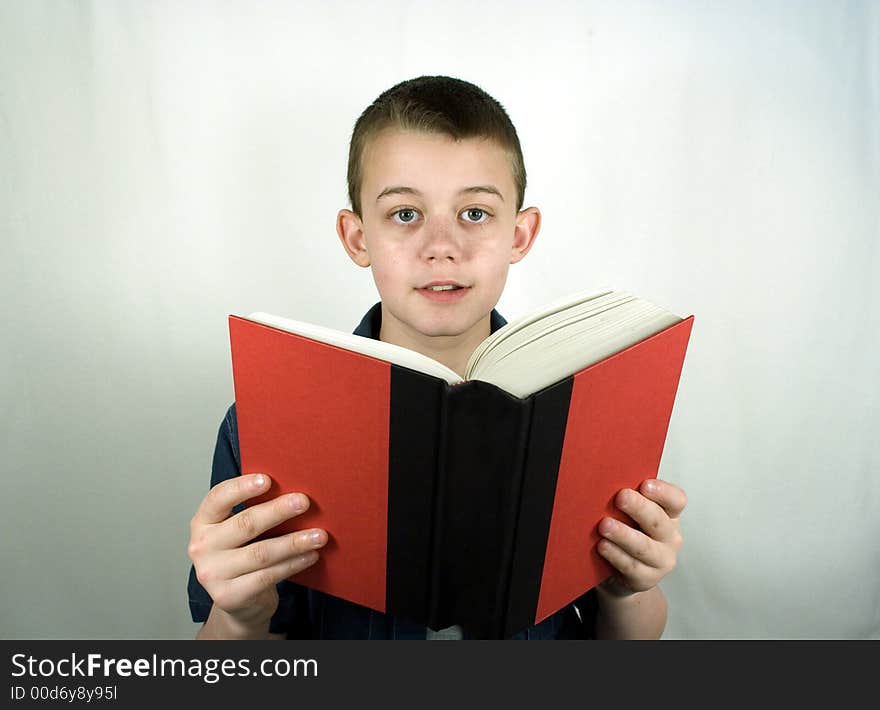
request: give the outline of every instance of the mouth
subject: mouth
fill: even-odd
[[[465,297],[471,287],[462,285],[456,282],[444,281],[436,281],[416,289],[418,292],[430,301],[440,303],[454,303]]]
[[[419,288],[419,290],[434,292],[439,292],[459,290],[467,287],[453,281],[434,281]]]

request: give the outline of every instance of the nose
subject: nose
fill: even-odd
[[[423,232],[424,242],[422,247],[423,257],[427,259],[447,259],[456,260],[460,258],[462,246],[454,224],[450,224],[448,220],[435,217],[426,222]]]

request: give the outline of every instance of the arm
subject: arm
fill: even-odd
[[[196,640],[215,640],[219,639],[240,640],[284,640],[286,635],[269,633],[269,624],[271,616],[261,619],[257,619],[252,623],[241,622],[214,604],[206,621],[196,634]]]
[[[597,638],[607,639],[660,639],[667,621],[667,601],[658,584],[675,566],[682,539],[679,527],[679,518],[687,503],[685,491],[666,481],[650,479],[643,482],[638,491],[624,489],[617,496],[615,505],[638,524],[639,530],[609,517],[601,521],[599,531],[603,538],[598,545],[598,552],[619,572],[597,587],[598,611],[596,623]]]
[[[659,639],[665,627],[667,616],[667,604],[665,596],[658,585],[643,592],[621,596],[604,588],[604,583],[597,588],[598,612],[596,620],[596,634],[598,639]]]

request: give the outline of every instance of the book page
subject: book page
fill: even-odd
[[[420,353],[389,343],[301,321],[291,319],[263,312],[257,312],[245,317],[249,320],[348,350],[356,352],[446,380],[451,385],[462,382],[462,378],[450,368],[435,360]]]
[[[519,397],[525,397],[557,382],[682,320],[677,316],[647,301],[619,292],[612,292],[594,300],[577,303],[569,309],[546,315],[542,318],[526,318],[490,348],[486,349],[467,378],[489,382]]]
[[[521,331],[528,330],[534,332],[530,327],[534,324],[540,322],[543,329],[551,329],[568,320],[589,317],[597,312],[634,298],[629,293],[607,289],[600,291],[584,291],[566,296],[528,312],[521,317],[507,324],[484,340],[471,356],[466,367],[465,378],[469,379],[478,368],[484,372],[500,356],[517,347],[511,342]]]

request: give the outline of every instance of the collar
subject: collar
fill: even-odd
[[[357,327],[353,332],[353,334],[378,340],[381,326],[381,301],[373,306],[365,315]],[[494,309],[490,312],[490,334],[495,332],[508,322]]]

